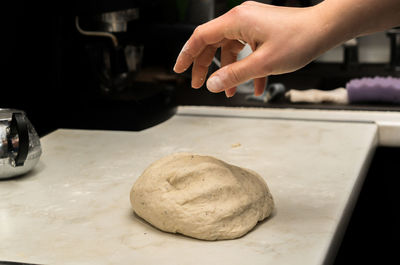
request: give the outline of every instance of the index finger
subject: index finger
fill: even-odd
[[[210,45],[214,45],[219,47],[221,42],[227,37],[233,34],[227,34],[228,31],[231,32],[233,27],[231,19],[229,15],[226,14],[199,26],[195,29],[193,33],[189,39],[183,47],[177,59],[174,68],[174,72],[181,73],[187,70],[197,56],[200,55],[205,48]]]

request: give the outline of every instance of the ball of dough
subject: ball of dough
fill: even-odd
[[[273,199],[265,182],[258,174],[250,170],[231,165],[212,157],[186,153],[177,153],[165,157],[151,164],[136,181],[131,189],[130,198],[132,206],[136,214],[163,231],[182,234],[199,239],[208,240],[234,239],[242,236],[252,229],[257,223],[270,215],[274,206]]]

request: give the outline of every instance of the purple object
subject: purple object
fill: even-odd
[[[366,77],[365,78],[355,79],[350,80],[346,85],[346,87],[348,94],[348,98],[350,103],[359,102],[386,102],[400,104],[400,78],[388,77],[376,77],[372,78]]]

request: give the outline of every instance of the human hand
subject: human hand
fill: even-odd
[[[174,72],[181,73],[186,71],[192,63],[192,88],[199,88],[204,84],[207,73],[217,49],[221,47],[221,68],[211,75],[207,82],[208,90],[215,93],[225,91],[227,97],[233,96],[236,91],[236,86],[250,79],[254,79],[255,96],[263,93],[266,83],[266,76],[285,73],[294,71],[304,66],[325,50],[323,45],[324,29],[319,23],[319,13],[314,11],[314,7],[302,8],[278,7],[250,1],[237,6],[222,16],[197,27],[192,35],[182,49],[174,67]],[[254,52],[242,60],[237,61],[237,55],[244,46],[243,42],[248,43]]]

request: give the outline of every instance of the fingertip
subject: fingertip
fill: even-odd
[[[194,89],[199,89],[204,84],[204,80],[205,79],[201,78],[198,80],[192,79],[191,86]]]
[[[230,98],[234,96],[236,92],[236,87],[235,87],[225,90],[225,94],[227,98]]]
[[[213,75],[208,79],[206,84],[207,88],[210,92],[217,93],[218,93],[224,90],[224,85],[221,79],[218,75]]]
[[[173,68],[173,71],[177,73],[182,73],[186,71],[190,66],[193,62],[194,58],[189,52],[188,54],[188,49],[187,44],[185,44],[178,56],[176,60],[175,64]]]
[[[261,78],[258,78],[254,79],[254,94],[255,96],[259,96],[263,94],[264,92],[267,80],[266,76]]]
[[[255,86],[254,93],[255,96],[261,96],[263,94],[264,90],[264,88],[262,88]]]
[[[255,90],[254,93],[255,96],[261,96],[263,93],[263,91]]]
[[[186,71],[188,67],[182,67],[181,64],[183,64],[179,62],[179,57],[178,57],[177,61],[174,66],[173,69],[174,72],[179,74],[184,72]]]
[[[176,62],[173,68],[173,70],[175,73],[179,73],[177,69],[177,65]]]
[[[203,86],[204,83],[208,72],[208,67],[203,65],[199,64],[198,60],[195,60],[193,64],[192,71],[192,79],[191,84],[193,88],[197,89]]]

